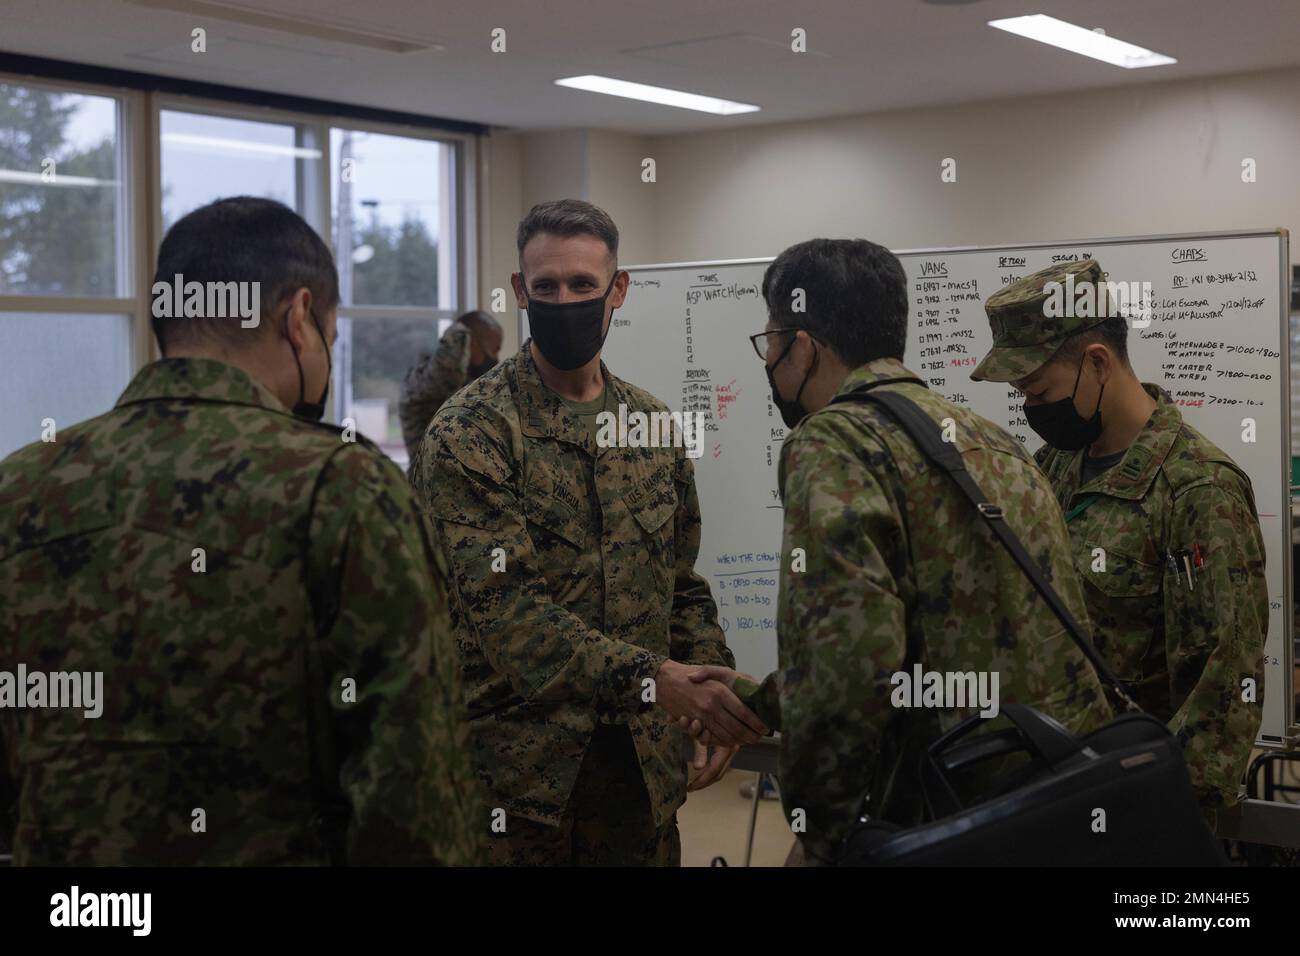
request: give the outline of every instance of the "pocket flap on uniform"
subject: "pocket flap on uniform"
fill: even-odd
[[[434,494],[427,505],[428,512],[437,522],[469,526],[483,530],[495,531],[500,529],[503,521],[499,512],[477,501],[473,502],[468,501],[463,493],[458,495],[454,489],[449,489]]]
[[[526,519],[531,523],[536,524],[580,548],[585,546],[587,539],[587,529],[584,521],[574,510],[553,496],[541,493],[531,488],[524,498],[524,510]]]
[[[1148,597],[1161,592],[1166,566],[1148,564],[1123,553],[1107,548],[1099,542],[1089,549],[1088,559],[1095,565],[1100,555],[1096,555],[1096,548],[1104,548],[1105,570],[1080,569],[1082,577],[1110,597],[1120,598],[1131,597]]]
[[[624,496],[624,502],[635,519],[647,534],[656,534],[674,514],[677,506],[677,497],[671,470],[666,466]]]
[[[449,445],[450,457],[458,462],[465,474],[457,474],[455,467],[431,468],[426,465],[413,479],[416,498],[430,515],[439,522],[462,525],[489,531],[499,530],[502,525],[502,495],[508,495],[508,468],[494,456],[479,454],[470,449]]]

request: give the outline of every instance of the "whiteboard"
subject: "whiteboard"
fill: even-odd
[[[911,296],[906,364],[934,390],[1010,430],[1033,453],[1042,443],[1023,420],[1019,396],[1005,384],[972,382],[968,374],[992,345],[982,301],[1006,284],[1060,260],[1097,258],[1111,281],[1150,282],[1150,325],[1129,329],[1130,358],[1140,379],[1161,384],[1181,407],[1186,420],[1231,456],[1251,477],[1265,543],[1270,609],[1260,746],[1278,747],[1293,733],[1291,607],[1288,247],[1285,230],[1245,233],[1104,239],[988,247],[899,251]],[[697,571],[710,582],[739,670],[761,677],[776,668],[776,611],[782,530],[776,471],[785,426],[772,404],[766,375],[746,336],[763,330],[767,318],[759,287],[768,259],[634,266],[625,305],[615,313],[602,356],[613,373],[649,391],[675,410],[702,412],[707,423],[703,454],[695,463],[703,526]],[[1254,418],[1256,441],[1243,442],[1243,418]]]

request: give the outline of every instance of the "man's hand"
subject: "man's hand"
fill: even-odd
[[[690,778],[687,787],[688,792],[705,788],[716,782],[726,771],[740,748],[736,747],[714,747],[711,757],[708,746],[697,739],[695,743],[695,754]]]
[[[756,678],[744,673],[737,672],[729,668],[717,665],[701,665],[694,669],[690,677],[693,682],[700,683],[710,680],[722,682],[730,689],[734,689],[735,679],[739,677],[757,683]]]
[[[697,668],[690,676],[691,682],[700,683],[711,679],[725,684],[729,690],[734,690],[734,684],[737,676],[758,684],[757,679],[748,674],[740,673],[719,665],[704,665]],[[713,742],[713,737],[700,720],[681,717],[677,721],[678,728],[696,739],[697,747],[701,744],[707,745]]]
[[[753,743],[769,732],[761,720],[742,704],[723,680],[694,679],[699,671],[722,672],[734,676],[729,669],[716,667],[698,668],[666,660],[656,675],[656,700],[675,720],[699,721],[702,731],[708,732],[713,743],[726,748]]]

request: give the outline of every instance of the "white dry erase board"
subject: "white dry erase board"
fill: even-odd
[[[1097,258],[1111,282],[1150,282],[1150,324],[1130,327],[1130,357],[1141,380],[1160,383],[1181,406],[1187,420],[1235,459],[1251,478],[1266,546],[1270,612],[1260,746],[1282,746],[1293,733],[1292,691],[1288,282],[1288,237],[1284,230],[1180,236],[1126,238],[897,252],[909,279],[910,311],[906,364],[937,391],[1012,431],[1032,453],[1042,442],[1027,428],[1016,393],[1004,384],[972,382],[968,374],[992,345],[982,301],[1010,282],[1060,260]],[[704,412],[707,431],[695,471],[704,525],[697,570],[710,581],[739,669],[761,677],[776,667],[776,610],[782,529],[776,470],[784,426],[769,398],[769,384],[747,336],[763,330],[767,315],[759,290],[767,259],[633,266],[626,304],[616,312],[602,355],[612,372],[656,395],[674,410]],[[1254,442],[1250,437],[1243,419],[1254,419]]]

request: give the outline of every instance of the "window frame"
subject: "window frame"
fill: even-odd
[[[312,145],[322,150],[321,174],[301,183],[302,213],[336,256],[330,212],[335,189],[329,133],[336,128],[425,140],[448,146],[449,166],[439,185],[445,234],[439,248],[450,284],[449,307],[381,306],[340,306],[339,317],[430,321],[436,330],[439,320],[456,318],[478,297],[478,174],[481,133],[357,118],[341,113],[301,112],[179,93],[0,71],[0,82],[59,93],[112,97],[117,103],[117,159],[122,191],[116,219],[118,284],[127,294],[93,297],[0,294],[0,313],[108,313],[129,315],[131,332],[129,347],[132,375],[160,356],[150,328],[151,285],[156,253],[162,239],[161,112],[166,109],[241,120],[290,124],[310,133]],[[337,365],[331,388],[337,410],[344,394]]]
[[[0,313],[55,314],[124,314],[129,316],[130,330],[129,350],[132,375],[147,363],[150,354],[149,287],[152,271],[145,249],[139,242],[143,224],[148,221],[148,188],[140,173],[148,152],[144,92],[124,87],[49,79],[16,73],[0,72],[0,83],[63,94],[85,95],[113,99],[116,104],[116,163],[121,186],[120,200],[116,205],[114,230],[117,247],[114,258],[118,296],[36,295],[0,293]]]
[[[414,125],[363,120],[336,114],[312,114],[239,104],[172,93],[151,93],[149,111],[154,133],[150,136],[152,181],[151,185],[153,249],[162,238],[161,111],[166,110],[196,113],[231,119],[293,125],[310,133],[309,145],[322,151],[320,176],[302,179],[302,216],[321,235],[337,259],[331,214],[336,188],[329,131],[336,128],[423,140],[449,146],[450,165],[438,187],[450,203],[442,203],[444,223],[450,220],[452,243],[440,242],[440,255],[450,258],[447,274],[452,286],[449,308],[414,306],[338,306],[338,319],[426,320],[433,323],[462,314],[477,295],[476,243],[478,134],[424,128]],[[338,422],[343,405],[350,400],[350,356],[346,342],[332,367],[330,419]]]

